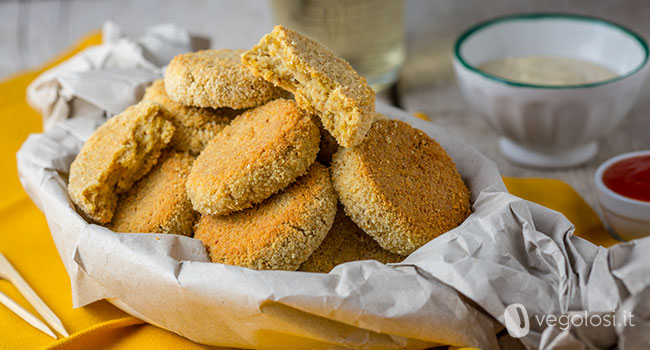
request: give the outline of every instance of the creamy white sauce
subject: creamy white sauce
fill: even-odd
[[[574,85],[592,83],[607,80],[619,76],[614,71],[601,65],[585,60],[571,58],[548,56],[523,56],[521,57],[510,57],[493,60],[484,63],[478,66],[479,69],[493,75],[513,81],[522,83],[546,85]]]

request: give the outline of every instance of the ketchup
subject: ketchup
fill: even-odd
[[[604,171],[602,179],[604,184],[610,189],[615,192],[626,197],[638,200],[650,202],[650,155],[642,155],[621,160],[616,162],[610,166]]]

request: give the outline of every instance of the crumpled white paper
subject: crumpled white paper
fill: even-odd
[[[421,121],[402,111],[378,103],[377,109],[391,118],[404,120],[435,138],[451,155],[472,193],[473,213],[461,226],[437,238],[410,255],[404,262],[387,266],[374,261],[360,261],[340,265],[328,274],[280,271],[257,271],[210,262],[200,241],[178,235],[118,233],[84,221],[70,201],[66,189],[68,168],[85,140],[97,126],[139,99],[145,86],[161,74],[160,67],[178,53],[199,48],[187,32],[171,26],[157,26],[137,38],[122,37],[114,26],[105,27],[105,44],[88,49],[36,79],[28,90],[28,100],[44,114],[45,133],[31,135],[18,152],[18,172],[24,188],[46,217],[56,245],[71,280],[73,304],[76,308],[104,298],[135,316],[201,343],[248,348],[319,348],[344,347],[378,349],[403,348],[425,348],[443,344],[497,349],[495,333],[501,329],[492,318],[505,325],[503,313],[509,304],[520,303],[526,307],[531,331],[521,340],[530,349],[607,348],[634,349],[650,347],[650,238],[603,249],[572,235],[573,226],[560,214],[507,193],[495,165],[468,145],[429,122]],[[631,313],[633,326],[568,327],[539,325],[535,319],[547,315],[580,318]]]
[[[103,114],[110,116],[121,112],[135,100],[139,100],[148,84],[161,75],[163,68],[176,54],[206,48],[210,44],[207,39],[197,36],[193,36],[175,26],[165,24],[152,27],[142,35],[135,37],[126,37],[115,24],[108,22],[104,25],[102,33],[103,44],[91,47],[41,75],[27,88],[27,99],[31,106],[43,114],[44,127],[47,129],[56,123],[74,115]],[[88,85],[88,81],[95,82]]]

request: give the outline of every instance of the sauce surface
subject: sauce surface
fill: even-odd
[[[645,155],[624,159],[616,162],[606,169],[602,178],[604,184],[613,191],[619,194],[629,198],[650,202],[650,155]]]
[[[506,79],[517,82],[529,84],[552,85],[560,86],[593,83],[611,79],[617,77],[617,73],[610,69],[598,64],[589,61],[578,59],[562,57],[546,56],[522,56],[520,57],[509,57],[488,61],[478,66],[479,69],[487,73]]]

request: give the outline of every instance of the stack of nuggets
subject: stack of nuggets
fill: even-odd
[[[203,215],[196,228],[195,238],[202,240],[206,245],[213,261],[259,269],[273,269],[296,270],[312,253],[321,243],[332,225],[336,209],[336,197],[327,168],[316,162],[309,169],[306,175],[302,176],[283,191],[271,197],[256,207],[223,216]]]
[[[153,83],[140,103],[100,127],[86,143],[71,166],[69,190],[73,202],[86,217],[119,232],[157,232],[192,236],[203,241],[212,261],[258,269],[274,269],[326,272],[347,261],[373,259],[384,263],[397,262],[433,238],[461,224],[470,212],[469,193],[447,152],[425,134],[402,122],[388,120],[374,112],[375,93],[350,65],[310,39],[278,25],[250,50],[208,50],[176,56],[170,63],[163,79]],[[123,149],[131,147],[139,157],[125,157]]]

